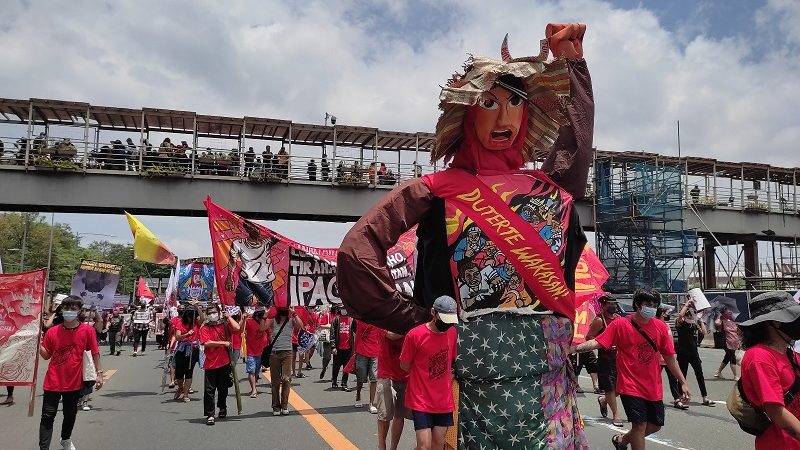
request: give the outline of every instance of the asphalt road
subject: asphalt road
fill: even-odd
[[[272,417],[267,382],[262,379],[258,387],[263,392],[257,399],[243,398],[243,414],[237,416],[233,392],[228,400],[229,416],[212,427],[207,426],[202,415],[202,371],[196,368],[196,392],[191,403],[175,403],[170,393],[161,394],[159,366],[163,353],[152,350],[136,358],[130,356],[130,346],[120,357],[103,356],[103,366],[109,372],[114,371],[103,389],[95,393],[92,412],[79,411],[73,438],[77,449],[275,449],[376,448],[376,418],[366,410],[354,408],[354,394],[329,390],[329,383],[318,381],[319,368],[312,369],[307,378],[293,380],[292,414],[284,417]],[[690,369],[689,378],[693,399],[688,412],[667,407],[665,427],[648,441],[648,449],[744,449],[753,447],[752,437],[740,431],[722,403],[713,408],[701,405],[697,384]],[[41,406],[41,384],[37,393],[34,417],[26,417],[29,388],[17,388],[15,406],[0,408],[0,449],[33,449],[37,447],[38,425]],[[579,395],[579,406],[587,424],[587,432],[592,448],[610,449],[610,437],[618,431],[607,419],[601,419],[595,393]],[[720,350],[701,349],[709,395],[713,400],[724,401],[731,386],[730,371],[726,375],[729,380],[716,380],[711,377],[722,357]],[[413,424],[408,420],[400,448],[414,448]],[[53,448],[57,448],[61,419],[60,412],[56,419]],[[587,391],[592,384],[584,372],[579,380]],[[241,390],[246,393],[248,388],[240,365]],[[315,356],[314,365],[318,367],[320,360]],[[46,364],[42,364],[39,370],[46,370]],[[671,399],[667,390],[664,399]]]

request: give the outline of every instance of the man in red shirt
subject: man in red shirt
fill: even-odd
[[[267,332],[266,311],[264,307],[257,307],[251,318],[246,318],[245,329],[247,344],[247,348],[246,369],[251,388],[250,397],[255,399],[258,393],[256,387],[261,365],[261,356],[263,351],[267,344]]]
[[[457,334],[453,325],[458,322],[456,301],[450,296],[441,296],[435,300],[432,310],[432,320],[414,328],[406,335],[400,356],[400,367],[409,373],[404,405],[412,411],[418,449],[440,449],[444,447],[447,428],[453,425],[454,402],[452,392],[452,365],[456,356],[456,344]]]
[[[319,376],[320,380],[324,379],[326,371],[331,359],[332,354],[331,343],[331,327],[334,316],[332,312],[323,310],[318,315],[318,329],[317,327],[318,345],[322,345],[322,367]]]
[[[617,346],[617,374],[616,389],[632,427],[627,433],[613,436],[612,443],[616,449],[625,449],[630,444],[633,450],[643,450],[645,446],[645,437],[658,431],[664,424],[664,412],[662,384],[659,354],[662,355],[668,369],[680,383],[684,401],[688,401],[690,397],[689,389],[677,363],[673,341],[668,325],[660,320],[653,320],[660,302],[660,294],[653,289],[638,289],[634,295],[633,300],[634,315],[628,320],[613,320],[598,337],[576,346],[571,349],[572,354],[601,348],[606,349]]]
[[[378,359],[376,397],[378,436],[378,450],[387,450],[386,441],[391,422],[391,439],[390,450],[397,450],[405,419],[411,419],[410,411],[405,407],[405,395],[408,373],[400,367],[400,355],[404,341],[404,336],[386,331],[381,343],[381,349]]]
[[[219,408],[218,417],[224,419],[227,415],[226,401],[228,393],[228,389],[231,385],[231,363],[229,350],[231,346],[229,323],[229,317],[226,309],[224,313],[224,317],[220,317],[220,312],[214,304],[207,308],[207,321],[199,330],[199,340],[204,349],[205,357],[203,367],[205,371],[204,386],[204,416],[206,416],[206,425],[215,425],[214,410],[214,397],[217,392],[217,407]]]
[[[64,322],[47,330],[39,350],[41,357],[46,360],[50,360],[44,380],[42,410],[39,433],[39,449],[49,449],[51,441],[54,421],[57,411],[59,401],[63,401],[63,418],[61,436],[61,447],[66,450],[75,450],[71,437],[75,421],[80,391],[83,386],[83,356],[85,351],[91,352],[97,375],[95,383],[96,390],[103,386],[103,378],[95,330],[92,326],[81,323],[77,318],[82,305],[81,297],[69,296],[61,302],[61,309]]]
[[[369,390],[369,412],[376,415],[378,411],[375,405],[375,399],[377,376],[377,358],[380,353],[381,343],[385,331],[373,325],[359,321],[355,321],[355,372],[357,380],[355,407],[360,409],[363,405],[361,395],[363,384],[369,381],[370,385]]]
[[[332,389],[339,389],[338,376],[340,369],[350,360],[352,349],[351,329],[352,319],[347,315],[347,311],[339,305],[334,305],[332,312],[334,315],[331,328],[331,343],[333,359],[332,378]],[[341,384],[341,390],[348,392],[352,391],[347,385],[349,375],[347,372],[343,372]]]

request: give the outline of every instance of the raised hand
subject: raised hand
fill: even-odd
[[[570,24],[556,23],[551,23],[547,25],[545,35],[548,40],[551,51],[556,58],[563,57],[573,60],[583,58],[583,48],[582,43],[586,28],[585,24],[574,23]]]

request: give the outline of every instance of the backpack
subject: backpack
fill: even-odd
[[[727,407],[730,413],[737,422],[740,428],[747,433],[756,436],[761,436],[771,423],[770,419],[764,411],[752,405],[745,395],[741,378],[733,386],[727,398]],[[800,390],[800,378],[796,372],[799,368],[794,358],[794,353],[791,349],[787,349],[787,355],[795,373],[795,379],[788,391],[784,393],[784,405],[789,405]]]

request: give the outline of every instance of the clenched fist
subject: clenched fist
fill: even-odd
[[[552,52],[556,58],[563,56],[568,59],[574,60],[583,58],[583,48],[582,43],[586,29],[586,25],[577,23],[569,24],[563,24],[551,23],[547,25],[545,34]]]

